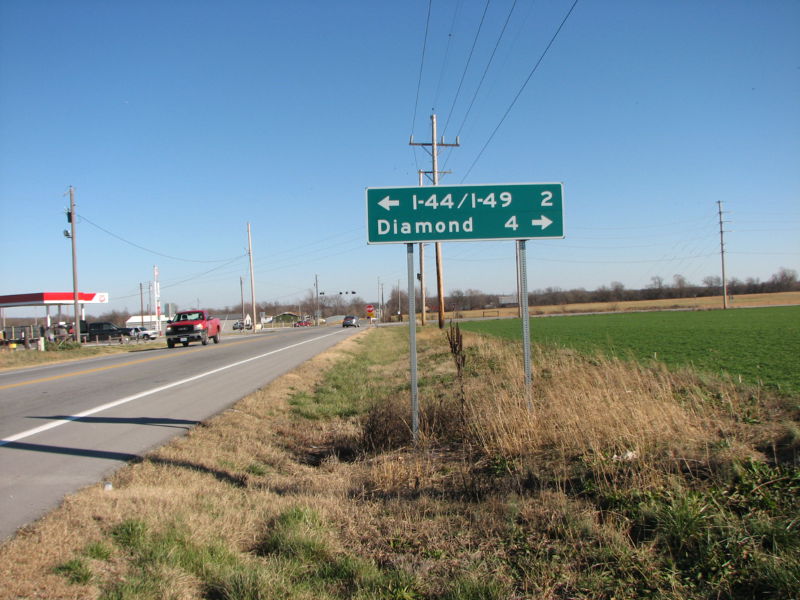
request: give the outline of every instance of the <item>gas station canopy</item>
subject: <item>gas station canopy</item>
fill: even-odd
[[[0,295],[0,308],[27,306],[69,305],[74,303],[74,296],[73,292],[37,292],[33,293],[8,295]],[[108,293],[104,292],[96,292],[92,293],[84,292],[78,292],[78,302],[81,304],[95,303],[104,304],[108,303],[109,297]]]

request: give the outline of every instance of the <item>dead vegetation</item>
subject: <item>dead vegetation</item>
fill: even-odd
[[[798,594],[797,459],[800,437],[792,408],[756,390],[652,365],[641,366],[563,351],[534,354],[534,391],[530,403],[522,384],[522,363],[516,345],[466,334],[461,344],[449,344],[439,330],[420,331],[420,443],[411,446],[406,345],[403,330],[378,329],[349,340],[238,403],[235,407],[115,474],[111,492],[95,485],[66,500],[62,507],[0,547],[0,598],[624,598],[747,597],[751,588],[772,599]]]

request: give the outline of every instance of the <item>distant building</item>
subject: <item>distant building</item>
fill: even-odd
[[[167,316],[168,319],[173,317],[177,313],[178,309],[177,304],[173,303],[164,303],[163,308],[163,314]]]
[[[519,307],[519,301],[517,296],[513,295],[507,295],[503,296],[499,296],[498,303],[500,307]]]
[[[136,327],[143,326],[149,329],[159,329],[157,325],[159,320],[158,315],[134,315],[127,320],[125,324],[126,327]],[[162,314],[160,317],[161,325],[160,329],[163,331],[166,326],[168,319],[167,315]]]

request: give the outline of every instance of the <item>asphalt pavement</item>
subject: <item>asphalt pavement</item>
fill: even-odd
[[[188,430],[319,353],[363,329],[331,327],[273,330],[266,333],[225,336],[219,345],[160,348],[51,365],[0,372],[0,541],[59,505],[65,495],[101,481],[119,467]]]

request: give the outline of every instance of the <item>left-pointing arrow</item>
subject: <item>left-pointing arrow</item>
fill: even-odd
[[[545,216],[543,214],[540,219],[534,219],[530,222],[534,226],[538,225],[541,226],[542,231],[554,222]]]
[[[399,206],[400,202],[399,200],[394,200],[390,199],[390,196],[386,196],[381,200],[377,203],[386,210],[391,210],[391,207]]]

